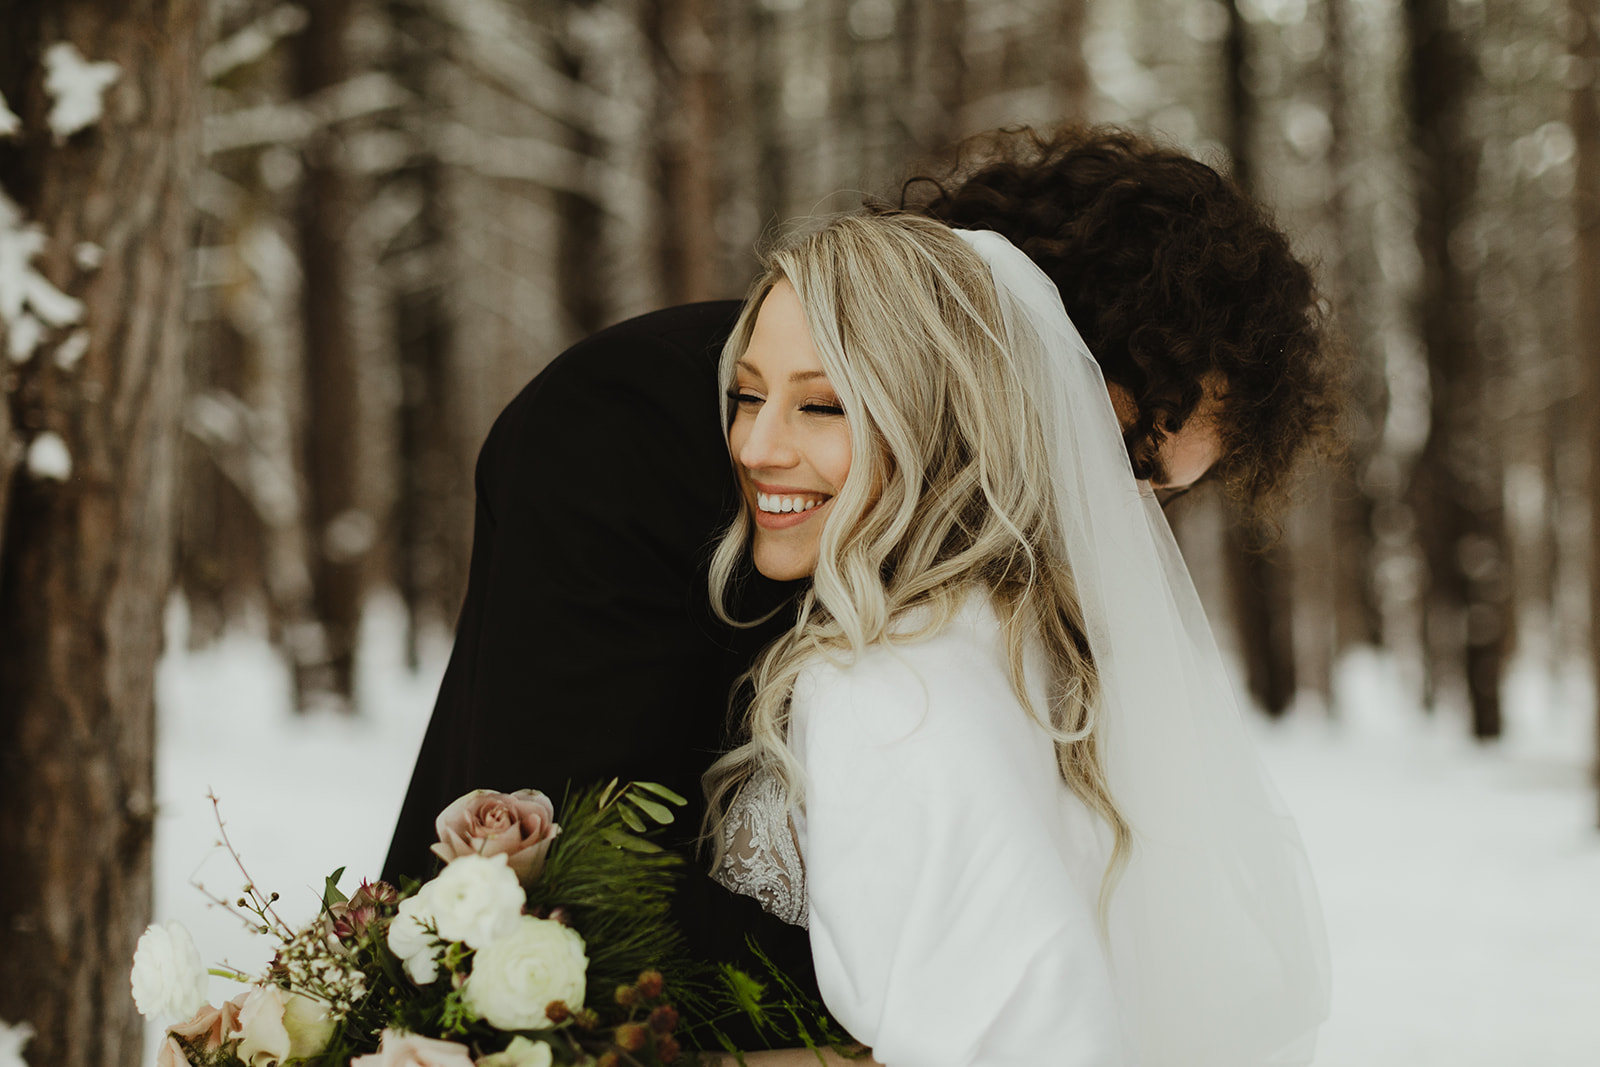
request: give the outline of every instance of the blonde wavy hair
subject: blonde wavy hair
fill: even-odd
[[[1102,888],[1102,905],[1128,850],[1129,831],[1108,790],[1097,742],[1097,680],[1072,576],[1063,558],[1042,427],[1006,345],[1000,304],[986,262],[946,225],[913,215],[838,216],[771,249],[721,356],[720,381],[726,396],[767,292],[784,279],[796,292],[821,363],[847,414],[853,460],[821,536],[817,564],[792,628],[766,648],[738,685],[751,697],[735,735],[743,741],[716,762],[702,778],[708,804],[703,830],[719,867],[726,851],[723,828],[729,807],[758,770],[775,774],[795,801],[803,801],[803,774],[786,742],[792,690],[799,672],[818,655],[844,661],[878,641],[904,642],[939,631],[974,589],[987,590],[1003,623],[1011,686],[1022,705],[1053,737],[1063,781],[1113,830],[1115,845]],[[710,569],[710,598],[719,617],[734,626],[729,596],[748,560],[752,520],[743,508],[717,544]],[[1052,676],[1047,708],[1034,707],[1023,679],[1024,654],[1035,641],[1045,651]],[[929,609],[929,623],[914,634],[899,633],[891,626],[913,607]]]

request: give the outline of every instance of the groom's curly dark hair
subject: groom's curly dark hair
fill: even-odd
[[[1107,380],[1127,388],[1138,406],[1138,420],[1124,435],[1138,477],[1159,475],[1157,451],[1165,435],[1176,431],[1197,412],[1208,378],[1225,381],[1217,415],[1223,451],[1210,477],[1220,477],[1236,500],[1264,511],[1281,496],[1297,460],[1307,451],[1332,443],[1340,404],[1338,353],[1311,273],[1263,207],[1212,168],[1183,153],[1119,128],[1066,127],[1051,134],[1015,127],[963,141],[944,177],[914,176],[903,187],[900,207],[958,227],[999,231],[1049,274]]]

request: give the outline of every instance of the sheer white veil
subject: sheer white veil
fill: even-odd
[[[1132,856],[1109,902],[1107,945],[1129,1046],[1139,1067],[1245,1067],[1309,1063],[1330,996],[1326,943],[1317,896],[1297,830],[1258,759],[1190,577],[1148,483],[1135,480],[1100,369],[1066,313],[1055,285],[1029,258],[1000,235],[986,231],[956,231],[989,265],[1005,311],[1008,349],[1020,368],[1047,438],[1065,558],[1073,572],[1102,689],[1102,750],[1111,795],[1133,830]]]

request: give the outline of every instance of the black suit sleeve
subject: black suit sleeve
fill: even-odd
[[[729,684],[773,631],[729,631],[713,623],[706,605],[705,565],[712,542],[734,501],[715,388],[715,361],[738,305],[723,303],[668,310],[608,330],[564,353],[504,410],[479,455],[473,557],[456,642],[391,845],[384,877],[426,877],[432,870],[433,817],[452,800],[472,788],[541,788],[559,802],[563,790],[615,777],[661,781],[693,801],[675,827],[674,844],[688,852],[702,812],[699,777],[723,746]],[[703,958],[746,961],[742,938],[752,932],[790,973],[813,985],[804,933],[770,918],[752,901],[725,892],[704,874],[704,859],[691,858],[678,911],[692,950]],[[782,595],[782,587],[764,587],[763,603]]]

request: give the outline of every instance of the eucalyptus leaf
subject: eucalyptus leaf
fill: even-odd
[[[626,806],[618,805],[616,811],[623,822],[636,832],[642,833],[646,831],[646,827],[643,821],[634,810]]]
[[[617,847],[630,851],[645,853],[657,853],[663,851],[660,846],[648,841],[625,833],[614,828],[607,828],[599,830],[599,836],[605,841]]]
[[[640,797],[631,793],[625,798],[631,803],[636,806],[656,822],[663,825],[672,823],[674,819],[673,813],[665,806],[657,802]]]
[[[660,797],[677,806],[685,806],[688,802],[684,797],[672,790],[658,783],[640,781],[635,783],[638,788],[643,789]]]

